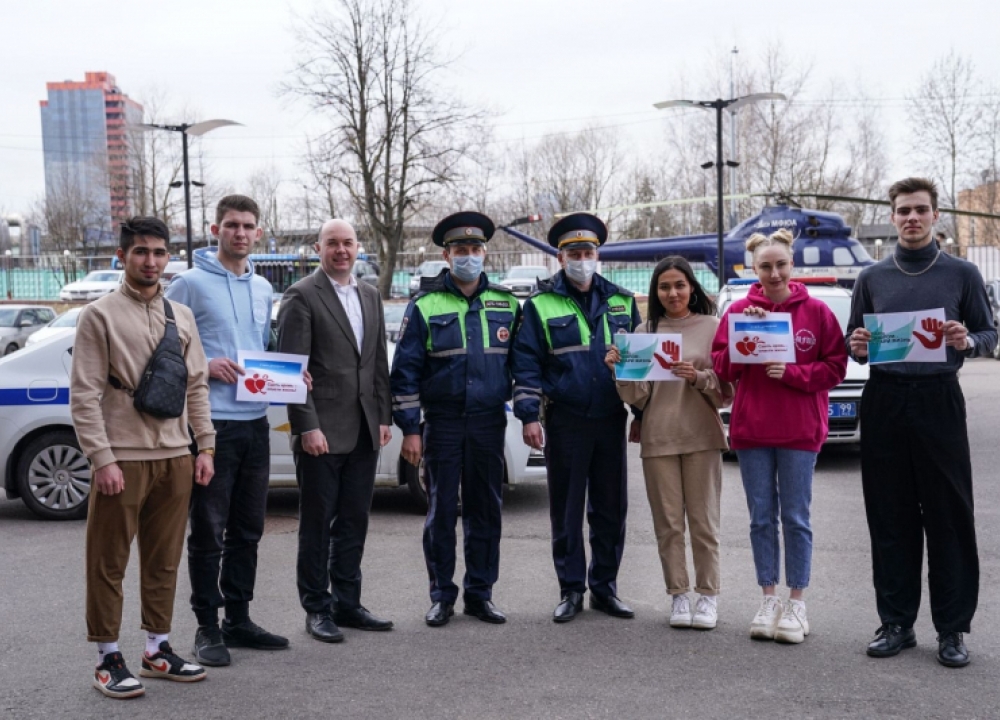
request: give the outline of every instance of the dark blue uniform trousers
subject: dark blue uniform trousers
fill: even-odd
[[[554,563],[561,593],[586,591],[588,584],[592,593],[603,598],[617,594],[616,579],[624,547],[627,506],[626,429],[627,413],[623,410],[607,417],[591,418],[575,414],[564,407],[551,405],[546,408],[546,455]],[[585,508],[590,531],[591,561],[587,571],[583,535],[583,517]]]
[[[501,407],[497,413],[445,416],[427,412],[423,436],[424,459],[428,485],[429,505],[423,536],[423,544],[430,584],[431,602],[455,603],[459,589],[453,581],[456,561],[456,529],[459,493],[461,491],[466,572],[464,580],[464,599],[469,600],[489,600],[499,572],[504,442],[507,415]]]

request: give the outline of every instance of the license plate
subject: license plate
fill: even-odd
[[[829,405],[828,417],[832,418],[851,417],[855,417],[857,413],[856,403],[852,402],[831,402]]]

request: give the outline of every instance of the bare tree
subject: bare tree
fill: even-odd
[[[953,207],[957,206],[959,183],[968,176],[970,160],[978,154],[983,108],[977,96],[981,86],[971,60],[952,51],[935,61],[914,94],[908,97],[908,116],[916,148],[923,156],[930,174],[942,181],[946,201]],[[953,224],[955,238],[958,242],[958,224]]]
[[[303,52],[282,91],[302,98],[332,120],[332,127],[316,146],[324,152],[322,160],[337,171],[331,175],[347,191],[358,212],[360,223],[377,245],[382,268],[380,291],[388,297],[407,218],[437,189],[459,178],[461,161],[483,136],[478,127],[486,115],[463,105],[452,92],[445,92],[436,83],[447,63],[438,53],[439,40],[416,14],[409,0],[337,0],[330,12],[316,11],[311,17],[298,23],[296,35]]]
[[[257,203],[261,213],[259,225],[264,231],[265,238],[272,237],[281,238],[283,230],[289,229],[283,225],[284,202],[280,195],[279,190],[282,180],[280,173],[272,166],[264,166],[252,173],[247,180],[247,192]]]

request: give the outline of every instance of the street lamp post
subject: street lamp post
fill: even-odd
[[[758,93],[736,98],[707,101],[675,100],[655,103],[654,108],[661,109],[680,107],[691,107],[716,111],[716,161],[703,163],[702,167],[706,169],[715,166],[717,177],[717,226],[718,242],[717,271],[720,291],[725,284],[724,241],[724,194],[723,190],[724,178],[724,168],[728,166],[734,168],[739,165],[734,159],[723,163],[723,110],[728,109],[732,115],[739,107],[764,100],[787,100],[786,96],[780,93]]]
[[[883,239],[875,239],[874,244],[876,257],[875,258],[876,261],[880,260],[881,249],[883,244]]]
[[[188,136],[200,136],[220,127],[241,125],[241,123],[229,120],[215,119],[191,124],[167,125],[144,123],[139,126],[145,130],[155,129],[179,132],[182,137],[183,181],[185,204],[186,236],[186,253],[189,270],[193,265],[193,243],[191,221],[191,207],[188,148]]]

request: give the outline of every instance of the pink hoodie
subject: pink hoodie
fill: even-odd
[[[788,364],[781,380],[769,378],[763,365],[730,363],[728,348],[728,316],[722,319],[713,342],[712,353],[714,368],[720,380],[737,384],[729,428],[731,446],[734,450],[770,447],[818,452],[826,438],[828,430],[828,391],[839,384],[846,375],[847,356],[843,333],[834,314],[824,302],[809,296],[805,286],[796,282],[789,282],[790,296],[783,303],[775,304],[766,297],[760,283],[753,284],[747,297],[733,303],[725,314],[742,313],[747,306],[758,306],[770,312],[790,312],[795,333],[796,364]]]

